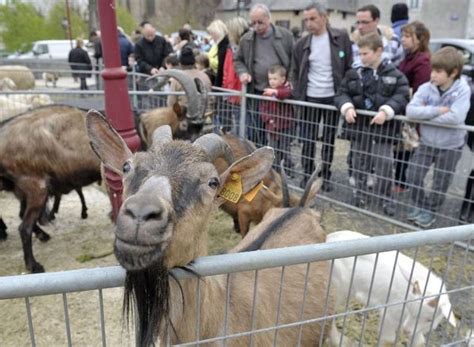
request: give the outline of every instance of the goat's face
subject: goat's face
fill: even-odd
[[[263,177],[271,167],[274,152],[269,148],[263,148],[253,154],[236,162],[219,176],[212,162],[216,156],[221,156],[226,150],[230,152],[225,143],[216,134],[209,134],[197,140],[194,144],[171,140],[171,129],[167,126],[155,130],[153,144],[148,151],[133,155],[120,137],[110,126],[103,116],[94,111],[90,111],[87,120],[88,131],[92,147],[106,167],[123,176],[124,190],[124,200],[117,219],[115,253],[122,266],[128,270],[142,270],[162,261],[167,268],[185,265],[195,258],[206,254],[207,244],[207,221],[211,210],[221,202],[218,194],[226,183],[238,173],[242,183],[242,194],[251,190]]]
[[[167,267],[186,264],[201,252],[200,248],[207,242],[205,230],[201,228],[207,220],[220,184],[219,177],[213,165],[207,162],[207,157],[203,150],[185,143],[176,141],[158,146],[145,153],[140,153],[124,162],[124,200],[117,219],[115,254],[122,265],[129,270],[145,268],[163,257]],[[175,244],[181,249],[174,253]],[[170,257],[169,251],[174,251]]]

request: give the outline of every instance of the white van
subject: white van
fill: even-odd
[[[75,46],[75,40],[71,41],[67,40],[42,40],[33,42],[33,47],[31,51],[27,53],[21,55],[17,58],[24,59],[66,59],[67,61],[70,50]],[[84,39],[84,46],[86,47],[88,41]]]

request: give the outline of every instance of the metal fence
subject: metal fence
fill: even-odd
[[[302,187],[315,167],[315,163],[321,163],[321,175],[327,180],[323,186],[322,198],[392,222],[405,228],[415,230],[421,227],[442,227],[472,221],[474,213],[474,151],[467,146],[451,150],[441,150],[425,147],[407,151],[399,131],[408,120],[403,116],[397,116],[390,122],[393,126],[382,129],[379,133],[374,133],[369,127],[353,128],[345,126],[337,110],[332,106],[289,100],[281,101],[242,92],[218,89],[210,95],[215,101],[215,114],[209,121],[216,131],[231,132],[250,139],[258,146],[269,145],[276,149],[275,169],[281,159],[285,159],[292,188]],[[78,91],[77,87],[66,89],[42,88],[34,91],[8,92],[3,94],[0,115],[2,119],[41,103],[65,103],[73,106],[103,110],[103,90]],[[128,78],[131,106],[137,115],[141,112],[166,105],[167,95],[176,93],[147,91],[144,83],[145,75],[131,73]],[[435,216],[428,225],[424,225],[410,215],[416,207],[421,207]],[[14,94],[39,93],[47,97],[37,99],[37,104],[19,106],[23,100]],[[427,122],[409,122],[417,127],[429,125],[439,130],[453,127]],[[474,126],[456,126],[462,130],[474,137]],[[374,113],[360,111],[358,119],[370,118]],[[10,98],[16,102],[6,103],[5,98]]]
[[[390,285],[379,303],[353,299],[352,295],[344,295],[336,312],[318,317],[301,316],[298,321],[283,323],[275,310],[275,324],[263,327],[254,327],[250,316],[248,331],[232,332],[207,339],[198,335],[199,342],[187,340],[186,344],[200,344],[226,341],[230,344],[235,339],[254,336],[257,342],[259,335],[277,336],[287,329],[318,325],[330,330],[334,322],[341,336],[339,346],[349,339],[360,345],[377,345],[387,333],[383,327],[396,325],[395,338],[398,342],[408,339],[403,334],[405,320],[411,318],[415,328],[424,324],[425,305],[438,297],[437,306],[448,293],[457,322],[456,327],[450,326],[444,318],[437,329],[432,316],[427,330],[423,330],[427,345],[454,345],[469,341],[474,323],[472,298],[474,266],[471,250],[474,230],[471,225],[392,236],[374,237],[368,240],[298,247],[287,249],[208,257],[196,261],[193,270],[202,278],[209,276],[224,276],[224,288],[229,291],[228,285],[237,272],[254,271],[254,293],[264,280],[264,269],[271,268],[277,273],[278,283],[273,283],[276,303],[284,288],[286,275],[296,263],[308,269],[318,262],[329,261],[328,281],[335,287],[334,272],[338,258],[358,256],[347,270],[349,275],[348,294],[356,285],[357,264],[362,264],[363,255],[372,254],[373,266],[369,283],[377,283],[376,269],[382,265],[392,269],[387,273]],[[333,187],[320,195],[324,199],[371,214],[409,228],[415,228],[404,221],[413,205],[408,192],[396,192],[393,196],[396,202],[395,216],[384,216],[380,183],[386,176],[370,172],[375,178],[374,185],[369,184],[369,178],[362,179],[366,189],[361,189],[370,198],[365,206],[355,206],[352,201],[354,188],[351,183],[350,173],[360,169],[353,166],[353,159],[348,163],[346,157],[368,153],[364,146],[350,149],[347,129],[343,129],[334,107],[294,101],[279,102],[272,99],[236,92],[220,90],[211,94],[216,100],[215,114],[212,121],[215,128],[251,138],[259,145],[274,144],[278,158],[286,158],[293,188],[297,189],[302,179],[309,173],[313,160],[329,164],[329,159],[320,155],[322,142],[334,134],[336,143],[327,145],[326,156],[331,146],[334,151],[330,180]],[[28,329],[13,330],[13,335],[18,335],[18,344],[25,344],[39,345],[48,344],[52,335],[67,344],[128,344],[133,335],[123,340],[114,335],[122,326],[121,321],[108,326],[107,309],[120,307],[120,300],[115,292],[106,297],[112,287],[121,287],[123,280],[123,271],[118,268],[105,268],[59,273],[0,278],[0,299],[11,299],[18,305],[22,297]],[[472,197],[464,198],[464,190],[473,162],[472,153],[466,147],[458,151],[462,158],[453,176],[453,182],[444,196],[446,200],[437,214],[437,226],[457,224],[460,207],[463,202],[473,203]],[[76,86],[67,89],[42,88],[34,91],[6,92],[1,96],[13,100],[15,95],[47,95],[51,102],[68,104],[85,108],[103,109],[103,90],[78,91]],[[391,262],[381,262],[385,251],[401,251],[430,268],[418,284],[421,295],[415,298],[410,294],[414,289],[408,285],[417,274],[415,265],[410,267],[403,287],[397,279],[397,259],[404,258],[397,252],[390,254]],[[140,91],[141,76],[132,74],[129,78],[131,84],[130,101],[133,108],[140,111],[165,105],[168,93]],[[54,326],[45,328],[42,321],[35,321],[35,296],[60,294],[63,309]],[[92,300],[97,300],[97,312],[80,312],[81,300],[73,300],[78,291],[91,291]],[[265,122],[288,114],[294,116],[284,132],[267,126]],[[96,317],[96,323],[75,326],[73,317]],[[316,123],[325,119],[338,119],[326,127],[332,131],[326,133]],[[305,270],[308,274],[302,284],[300,304],[304,305],[305,289],[310,278],[310,271]],[[447,287],[439,286],[433,291],[427,276],[436,277]],[[246,304],[254,307],[265,304],[254,294]],[[375,144],[364,132],[356,129],[355,133],[367,141],[366,146]],[[20,109],[12,103],[14,109],[1,106],[1,112],[19,113]],[[198,297],[202,293],[204,281],[194,281]],[[385,139],[400,140],[388,132],[380,135]],[[391,298],[392,287],[404,295]],[[183,279],[190,274],[176,271],[177,278]],[[305,312],[303,307],[281,307],[281,310],[295,309]],[[372,284],[365,299],[374,298]],[[7,300],[0,303],[6,307],[1,311],[10,312]],[[229,313],[232,306],[227,301],[222,303]],[[460,242],[466,245],[463,250],[453,245]],[[385,153],[373,153],[374,157],[385,158]],[[396,308],[402,309],[400,315],[393,319]],[[327,295],[320,301],[327,307]],[[473,127],[460,127],[473,133]],[[426,181],[430,182],[433,175],[431,170]],[[397,116],[396,120],[405,121],[405,117]],[[270,117],[261,120],[263,113]],[[275,108],[272,103],[282,107]],[[415,342],[414,338],[408,344]]]
[[[196,337],[194,341],[180,341],[180,346],[213,344],[261,345],[262,338],[269,338],[272,345],[280,345],[283,338],[292,333],[295,339],[293,345],[306,345],[300,339],[302,330],[316,326],[329,333],[334,328],[332,341],[339,345],[379,346],[385,340],[411,346],[422,338],[427,346],[468,346],[473,343],[474,307],[472,300],[474,293],[474,265],[472,253],[454,246],[455,242],[463,241],[472,246],[474,234],[474,225],[381,236],[365,239],[205,257],[196,260],[187,271],[176,269],[172,271],[184,290],[190,289],[203,303],[198,303],[197,317],[183,316],[181,321],[172,323],[177,327],[181,324],[190,324],[195,327]],[[104,345],[133,345],[133,328],[128,336],[118,333],[123,327],[121,322],[108,323],[108,310],[115,308],[115,314],[119,315],[120,294],[108,295],[110,288],[122,287],[124,279],[124,270],[118,267],[104,268],[8,277],[0,277],[0,304],[5,312],[10,312],[9,303],[24,304],[24,317],[18,317],[16,324],[29,328],[15,332],[8,341],[0,341],[2,345],[43,345],[52,337],[57,344]],[[63,310],[51,309],[48,319],[35,320],[35,303],[52,295],[59,297],[55,304]],[[253,313],[251,317],[240,317],[249,327],[241,331],[232,331],[231,317],[239,311],[239,305],[251,305]],[[249,288],[246,302],[234,302],[239,276],[251,276],[254,286]],[[72,298],[82,291],[93,291],[85,293],[97,301],[96,310],[86,311]],[[300,270],[303,279],[289,300],[287,291],[289,274]],[[207,318],[223,313],[216,319],[222,327],[219,336],[206,336]],[[325,295],[317,298],[319,304],[305,300],[311,297],[312,284],[329,282]],[[270,324],[257,326],[254,320],[263,312],[271,313]],[[425,271],[419,269],[414,261],[403,262],[403,253],[426,265]],[[324,262],[330,271],[315,274],[312,270]],[[289,311],[295,311],[295,321],[283,321],[282,317]],[[265,297],[260,295],[263,286],[272,286],[271,294]],[[84,325],[74,322],[84,317],[96,323]],[[336,308],[332,310],[331,295],[336,295]],[[362,278],[358,275],[368,264],[370,268]],[[369,289],[364,294],[356,291],[365,285]],[[309,307],[319,307],[319,312],[307,312]],[[455,326],[448,324],[446,317],[454,318]],[[406,272],[400,281],[400,270],[403,266]],[[344,267],[347,257],[356,257]],[[47,320],[58,321],[56,325],[48,325]],[[388,279],[388,283],[380,283],[382,278]],[[316,345],[325,345],[322,338]],[[8,320],[2,320],[0,326],[5,325]],[[452,306],[446,306],[447,297]],[[419,335],[407,333],[416,330]],[[367,276],[369,281],[361,282]],[[197,303],[187,302],[191,306]]]

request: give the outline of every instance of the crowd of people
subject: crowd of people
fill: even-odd
[[[469,108],[472,95],[470,86],[461,75],[464,61],[462,55],[453,47],[446,47],[434,53],[429,51],[430,32],[422,22],[409,20],[408,6],[403,3],[394,4],[391,13],[392,26],[382,26],[380,10],[374,5],[365,5],[356,11],[356,24],[351,33],[331,26],[325,6],[315,1],[303,11],[305,32],[301,34],[272,24],[270,10],[265,4],[256,4],[250,9],[249,20],[239,17],[224,22],[216,18],[207,28],[209,38],[196,40],[189,25],[184,25],[175,40],[159,35],[151,23],[144,21],[131,38],[118,31],[122,65],[153,76],[164,68],[180,68],[194,77],[202,79],[209,90],[212,86],[238,90],[245,84],[248,93],[270,97],[275,101],[247,98],[247,138],[260,146],[268,144],[275,148],[277,160],[283,159],[290,170],[294,164],[290,155],[290,143],[294,137],[302,143],[303,187],[315,168],[316,143],[321,140],[321,165],[319,174],[323,179],[323,191],[332,191],[331,169],[340,118],[342,114],[344,135],[350,142],[348,160],[350,183],[353,187],[352,203],[359,207],[366,207],[369,187],[377,192],[385,215],[394,216],[396,195],[409,189],[413,207],[407,214],[407,219],[422,227],[431,227],[444,200],[466,140],[473,152],[473,133],[443,125],[458,126],[473,123],[473,110]],[[440,126],[421,124],[412,129],[419,142],[411,148],[404,145],[402,139],[406,125],[393,118],[401,113],[414,120],[427,120]],[[474,170],[470,172],[459,220],[472,223],[474,211]],[[336,107],[338,111],[318,112],[311,108],[294,108],[278,101],[287,98]],[[424,180],[433,165],[433,184],[430,190],[424,188]],[[222,132],[230,131],[229,122],[221,118]],[[232,104],[241,103],[239,97],[230,97],[225,101]],[[90,37],[95,47],[100,44],[100,37]],[[374,111],[374,117],[356,110]],[[101,53],[97,46],[95,59],[100,59]],[[177,83],[170,86],[173,91],[180,89]],[[322,139],[318,138],[321,129]]]

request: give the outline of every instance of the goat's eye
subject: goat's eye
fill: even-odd
[[[123,169],[122,167],[123,173],[127,173],[130,172],[131,168],[131,164],[129,162],[125,162],[123,165]]]
[[[217,189],[218,188],[220,183],[219,184],[219,179],[216,177],[212,177],[214,178],[209,179],[208,183],[209,187],[213,189]]]

